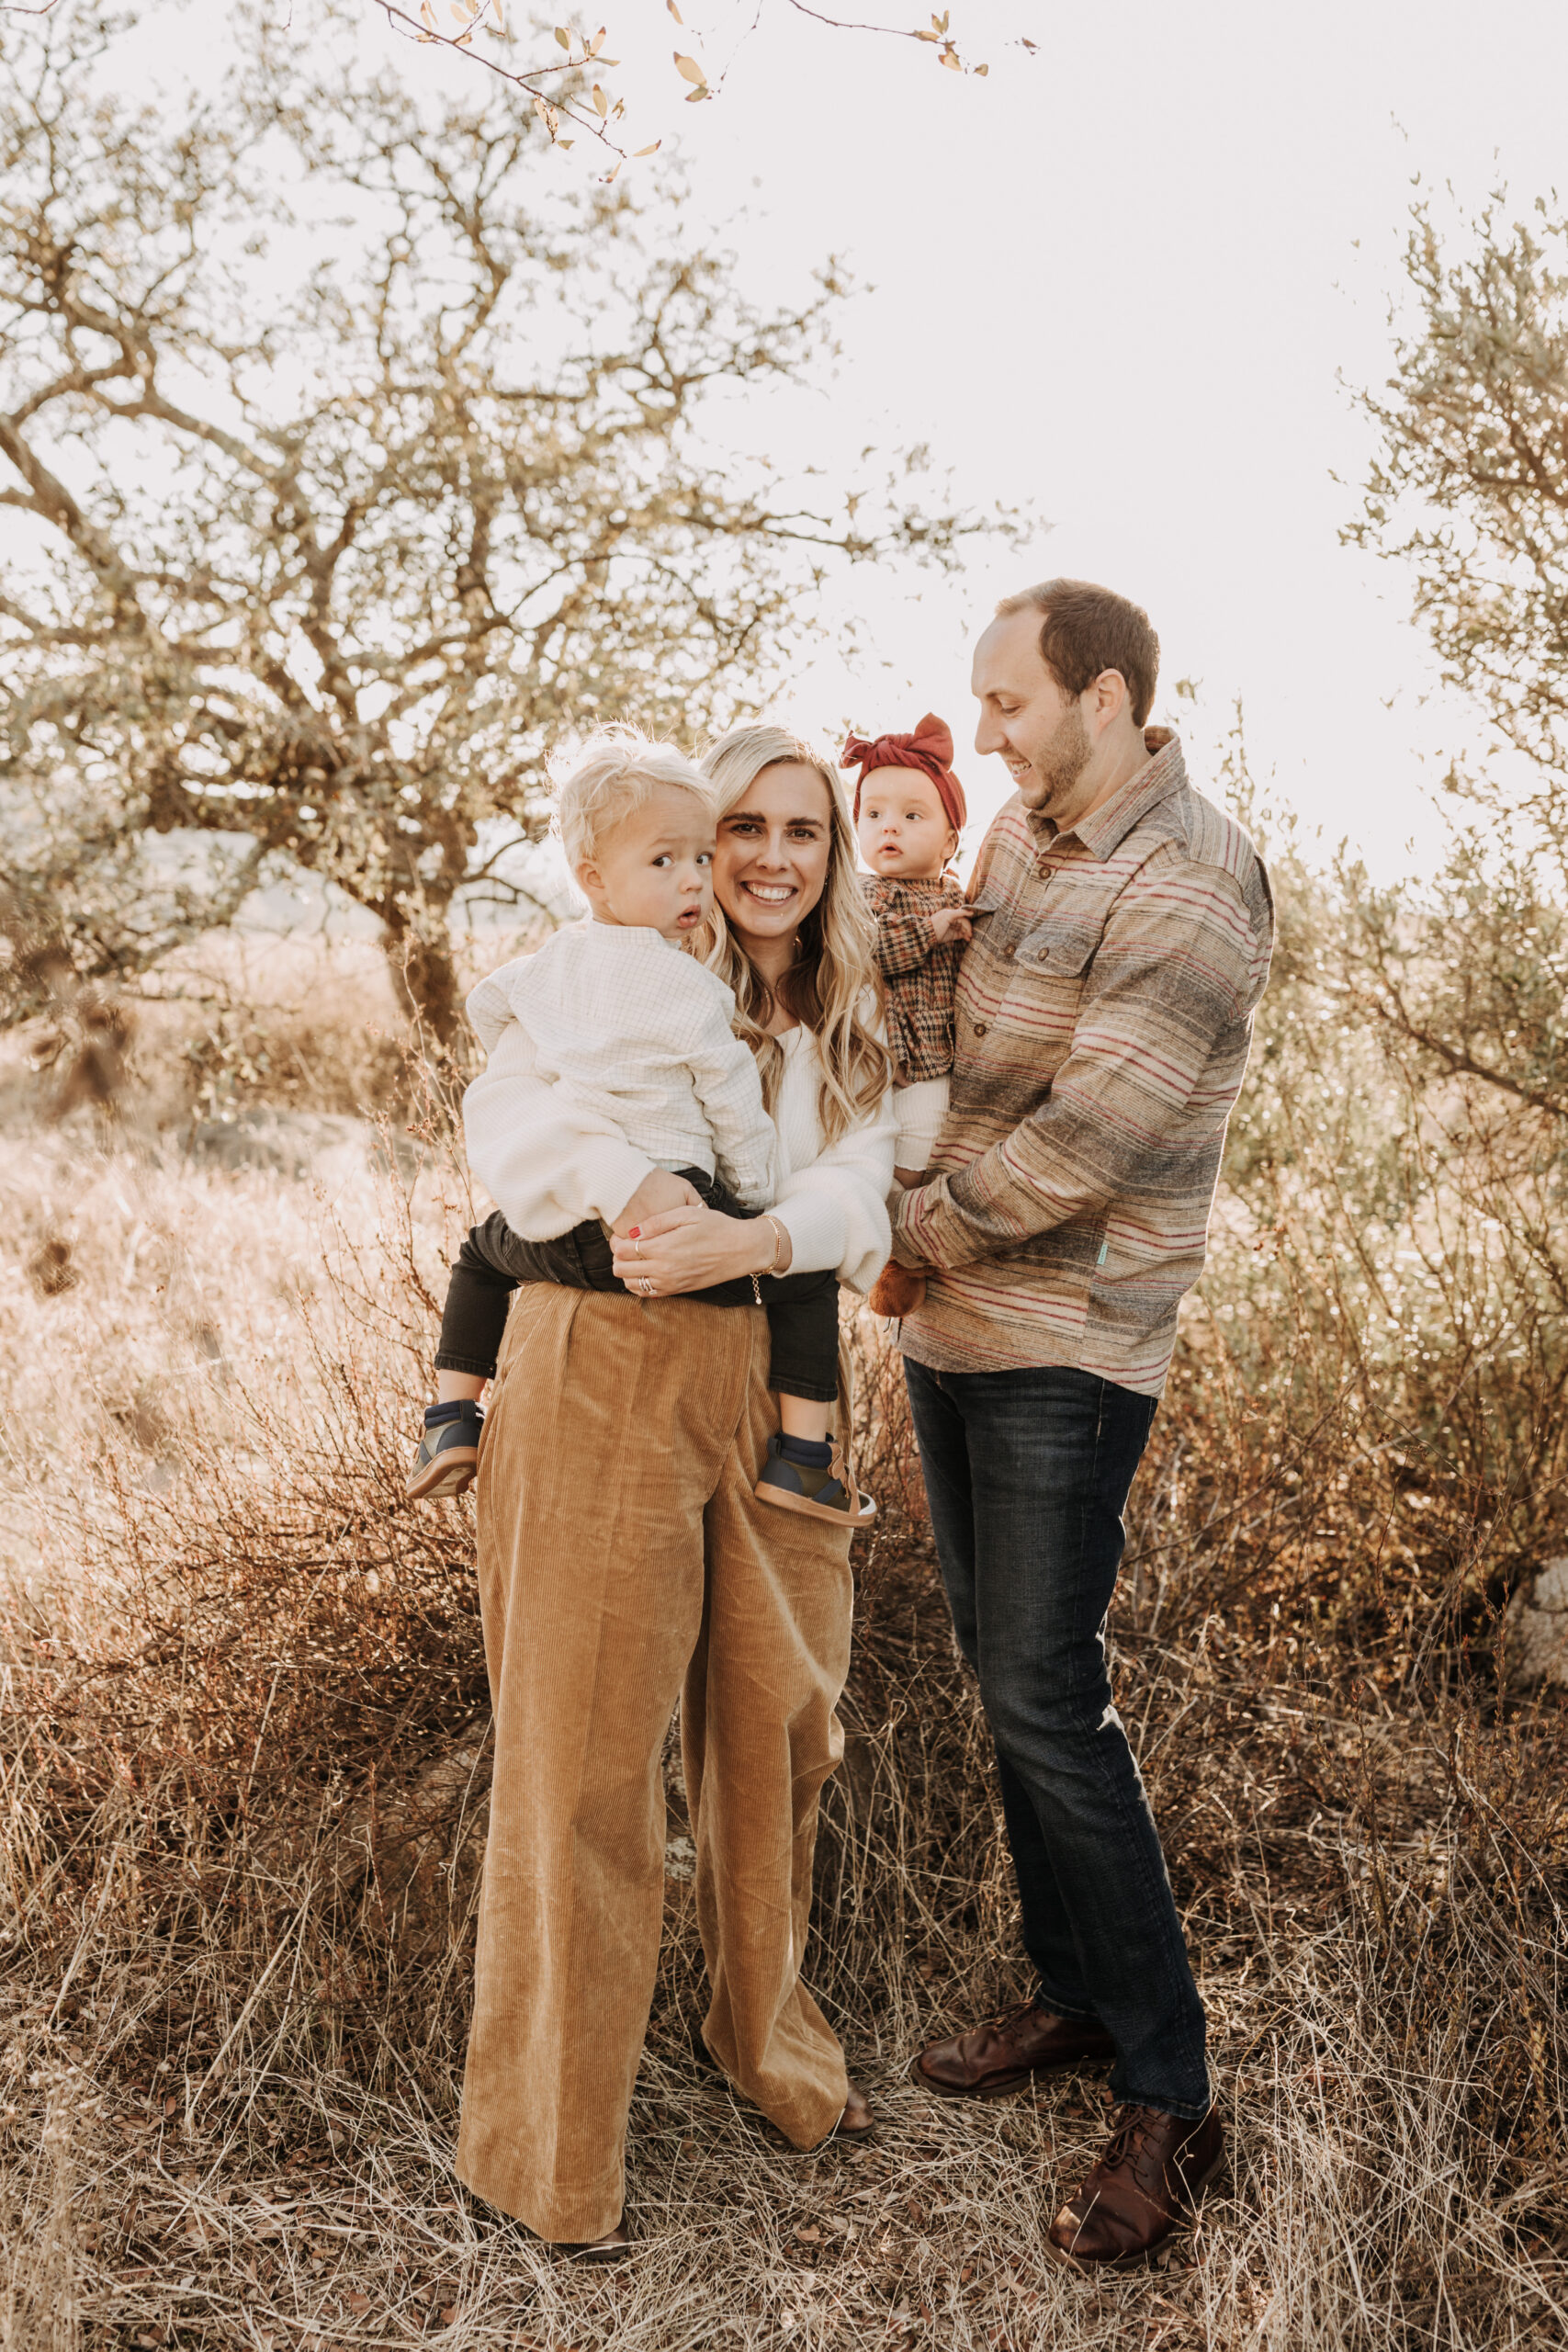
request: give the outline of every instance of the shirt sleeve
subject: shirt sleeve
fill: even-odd
[[[936,944],[931,926],[931,910],[912,905],[877,915],[875,960],[884,978],[897,978],[920,967],[931,956]]]
[[[749,1047],[732,1034],[726,1007],[714,997],[702,1007],[702,1018],[686,1059],[695,1095],[709,1126],[719,1177],[746,1205],[760,1209],[769,1204],[778,1183],[778,1138],[774,1126],[764,1107],[756,1060]]]
[[[772,1212],[789,1232],[792,1249],[791,1272],[834,1269],[840,1282],[859,1292],[867,1292],[888,1259],[891,1235],[886,1198],[892,1188],[896,1132],[891,1089],[883,1095],[874,1114],[823,1149],[811,1164],[791,1171],[783,1183]]]
[[[1261,991],[1268,963],[1240,884],[1223,869],[1152,861],[1131,882],[1113,908],[1088,973],[1072,1043],[1045,1098],[1019,1126],[965,1167],[903,1195],[895,1211],[895,1252],[905,1263],[953,1267],[1012,1250],[1028,1238],[1127,1196],[1175,1148],[1190,1149],[1195,1139],[1194,1099],[1223,1035],[1248,1018]],[[1222,1126],[1235,1098],[1233,1087],[1206,1108]]]
[[[518,966],[515,960],[484,978],[469,994],[466,1002],[467,1015],[487,1053],[491,1051],[514,1016],[506,983]]]
[[[527,1240],[553,1239],[591,1216],[613,1222],[654,1166],[629,1144],[615,1123],[583,1101],[569,1085],[552,1083],[537,1075],[534,1040],[513,1013],[498,1035],[484,1071],[471,1082],[464,1096],[464,1123],[468,1161],[514,1231]]]

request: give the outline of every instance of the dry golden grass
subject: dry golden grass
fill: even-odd
[[[1568,2193],[1562,2143],[1568,1747],[1560,1707],[1502,1708],[1486,1681],[1488,1514],[1406,1436],[1395,1442],[1324,1340],[1325,1312],[1242,1216],[1218,1252],[1141,1480],[1116,1631],[1122,1702],[1152,1788],[1210,2012],[1234,2164],[1196,2231],[1155,2268],[1085,2282],[1048,2262],[1043,2226],[1100,2128],[1100,2080],[1067,2077],[989,2108],[934,2104],[907,2075],[919,2041],[1022,1989],[1010,1890],[977,1709],[952,1653],[892,1368],[863,1331],[866,1446],[885,1515],[863,1552],[846,1763],[826,1802],[811,1974],[883,2119],[872,2145],[791,2155],[692,2053],[702,1984],[674,1750],[665,1951],[630,2138],[635,2259],[608,2274],[564,2266],[451,2181],[485,1782],[485,1701],[467,1504],[409,1512],[399,1500],[442,1261],[468,1209],[439,1145],[400,1180],[336,1170],[332,1187],[188,1164],[173,1144],[15,1118],[0,1152],[4,1417],[0,1954],[0,2346],[523,2348],[816,2346],[1375,2348],[1560,2346],[1568,2331]],[[1277,1356],[1231,1345],[1268,1286]]]

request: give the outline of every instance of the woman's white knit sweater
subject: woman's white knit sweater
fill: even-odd
[[[554,1238],[591,1216],[612,1223],[654,1167],[607,1117],[573,1094],[569,1083],[552,1084],[536,1075],[533,1041],[514,1019],[495,1029],[492,1012],[479,1032],[488,1050],[487,1068],[465,1091],[464,1116],[468,1161],[513,1230],[530,1241]],[[892,1187],[896,1130],[890,1092],[872,1118],[825,1148],[818,1114],[819,1065],[812,1033],[798,1027],[780,1038],[785,1061],[773,1116],[780,1137],[781,1184],[772,1210],[790,1234],[793,1272],[833,1269],[841,1282],[861,1292],[868,1289],[890,1255],[890,1228],[886,1201]]]

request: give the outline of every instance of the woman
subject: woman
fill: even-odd
[[[457,2168],[468,2186],[550,2240],[609,2256],[622,2248],[626,2121],[651,2000],[661,1925],[665,1809],[660,1752],[677,1696],[696,1860],[697,1912],[712,1991],[704,2040],[728,2078],[801,2149],[871,2121],[831,2030],[801,1981],[818,1793],[842,1750],[834,1708],[848,1668],[851,1528],[764,1508],[752,1496],[778,1413],[767,1389],[768,1325],[757,1307],[712,1306],[680,1295],[753,1273],[829,1268],[863,1291],[886,1259],[894,1131],[850,820],[829,763],[783,729],[733,729],[703,763],[721,804],[713,890],[724,924],[711,959],[734,989],[788,1169],[770,1221],[733,1219],[698,1204],[638,1222],[637,1190],[624,1205],[592,1198],[590,1138],[504,1039],[474,1089],[472,1135],[508,1136],[472,1153],[477,1171],[519,1233],[536,1230],[539,1187],[560,1198],[581,1161],[581,1212],[640,1228],[616,1247],[615,1272],[637,1289],[602,1293],[530,1282],[513,1304],[479,1458],[479,1566],[497,1748]]]

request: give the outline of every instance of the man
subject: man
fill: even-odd
[[[1134,2257],[1162,2242],[1221,2166],[1223,2143],[1205,2064],[1204,2022],[1146,1793],[1111,1696],[1103,1630],[1124,1543],[1122,1513],[1170,1361],[1180,1297],[1199,1276],[1228,1114],[1239,1089],[1271,952],[1274,919],[1265,870],[1245,831],[1189,786],[1177,738],[1145,725],[1154,696],[1159,645],[1145,612],[1107,589],[1059,579],[1004,601],[976,650],[976,750],[1003,756],[1019,789],[987,835],[971,888],[979,921],[960,976],[950,1106],[928,1183],[905,1194],[895,1215],[895,1257],[929,1276],[923,1303],[901,1326],[907,1380],[943,1578],[961,1649],[976,1670],[993,1737],[1036,1996],[1019,2009],[919,2053],[918,2077],[944,2096],[994,2097],[1046,2070],[1106,2057],[1121,2110],[1108,2144],[1049,2230],[1055,2249],[1079,2265]]]

